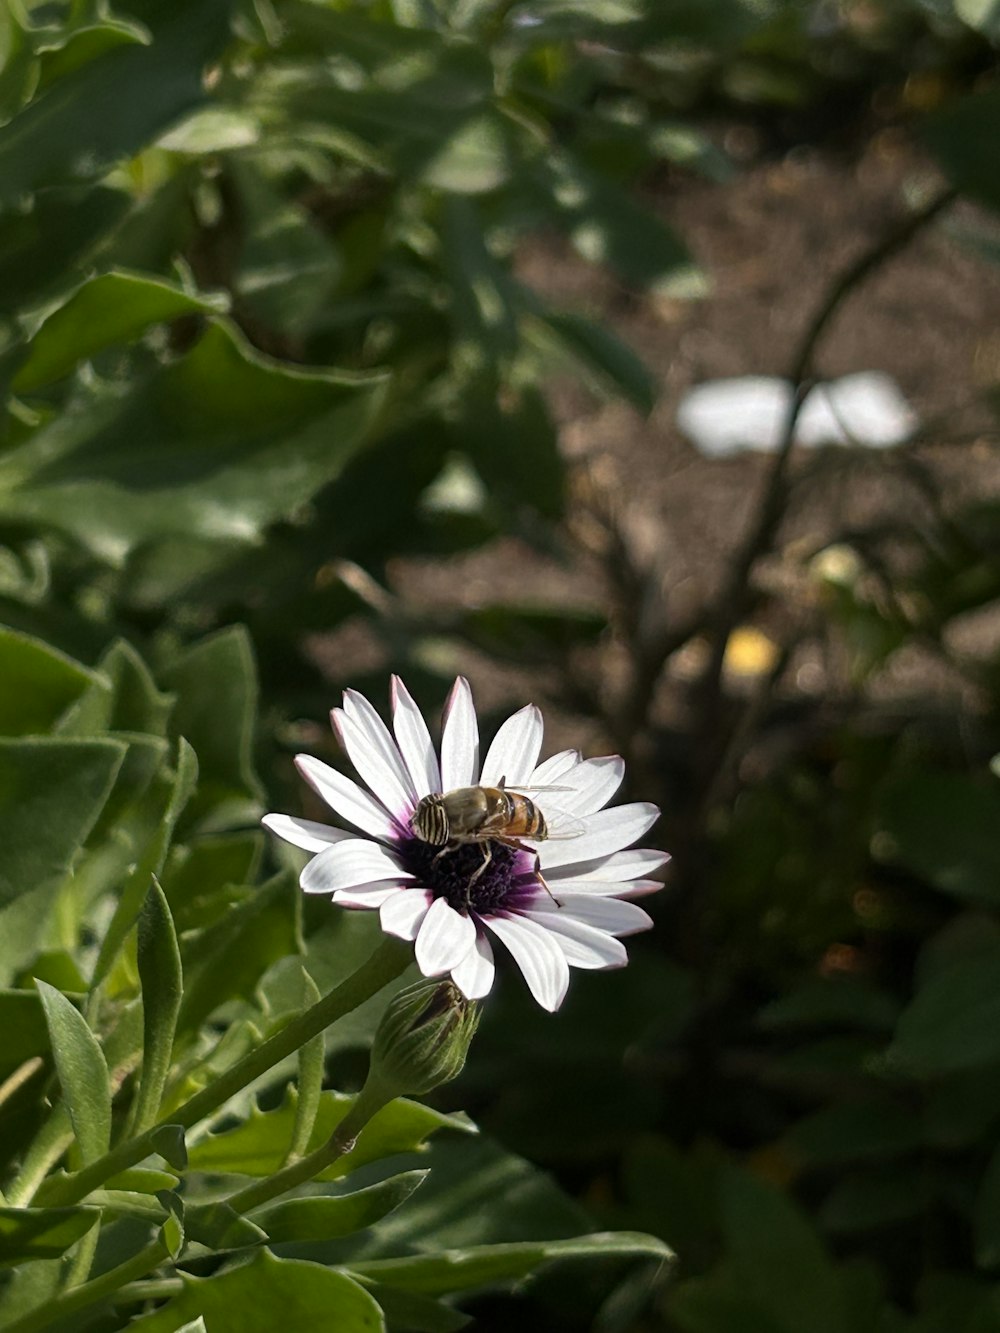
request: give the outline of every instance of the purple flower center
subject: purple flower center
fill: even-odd
[[[399,850],[404,866],[437,898],[442,897],[458,912],[489,913],[525,904],[542,891],[534,875],[534,855],[496,840],[462,843],[441,848],[412,836],[401,843]]]

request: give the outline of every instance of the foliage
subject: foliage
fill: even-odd
[[[901,532],[851,531],[797,569],[801,601],[752,697],[731,678],[726,655],[741,627],[781,622],[781,599],[760,575],[797,496],[782,458],[749,545],[687,624],[662,622],[663,582],[633,559],[615,516],[571,484],[546,386],[568,366],[590,391],[651,412],[660,391],[650,370],[586,302],[556,308],[533,291],[517,264],[525,238],[555,237],[609,275],[619,299],[692,300],[710,280],[637,184],[694,174],[724,190],[735,172],[718,121],[750,123],[771,152],[839,132],[871,136],[874,104],[931,156],[947,186],[830,291],[789,378],[810,379],[819,334],[846,294],[959,197],[950,227],[986,261],[997,261],[998,8],[979,0],[498,2],[494,0],[9,0],[0,15],[0,734],[0,1327],[315,1328],[458,1329],[472,1308],[483,1325],[706,1333],[986,1333],[1000,1327],[1000,933],[997,661],[959,659],[951,633],[1000,596],[994,499],[940,500],[916,453],[904,465],[928,517]],[[309,645],[350,618],[361,618],[389,658],[430,696],[456,643],[534,677],[629,758],[642,794],[662,801],[677,868],[656,941],[626,971],[577,986],[558,1019],[541,1019],[509,984],[490,998],[463,1080],[429,1106],[397,1098],[311,1180],[260,1202],[259,1191],[333,1138],[352,1110],[379,1014],[403,964],[376,954],[367,922],[298,899],[292,862],[269,861],[255,819],[283,775],[273,757],[331,702]],[[452,557],[508,535],[571,559],[581,530],[602,563],[608,613],[499,601],[417,614],[389,588],[398,556]],[[961,703],[943,711],[929,695],[887,706],[880,691],[907,650],[924,651],[962,676]],[[821,701],[805,699],[785,668],[807,638],[844,665]],[[680,648],[705,662],[667,725],[655,696]],[[346,987],[350,996],[324,1037],[293,1026]],[[797,479],[822,486],[833,469],[824,458]]]

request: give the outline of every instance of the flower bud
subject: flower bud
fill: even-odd
[[[399,991],[389,1004],[377,1029],[372,1047],[369,1080],[387,1097],[422,1094],[456,1077],[463,1068],[469,1046],[479,1022],[479,1006],[466,998],[450,980],[423,981]]]

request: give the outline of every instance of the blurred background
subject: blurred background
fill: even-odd
[[[624,754],[628,797],[662,805],[654,839],[674,854],[652,934],[634,939],[627,971],[579,974],[558,1017],[538,1012],[512,970],[490,998],[468,1069],[441,1104],[468,1109],[487,1137],[433,1148],[438,1207],[432,1236],[441,1245],[620,1228],[655,1232],[679,1253],[673,1276],[605,1267],[462,1302],[483,1328],[722,1333],[978,1333],[1000,1328],[1000,724],[1000,98],[997,0],[5,0],[0,29],[0,619],[92,667],[122,637],[155,667],[207,641],[212,668],[183,728],[197,733],[211,713],[243,738],[257,700],[256,786],[241,755],[198,751],[232,827],[250,827],[261,805],[311,815],[290,760],[301,749],[341,764],[325,719],[342,686],[360,688],[384,711],[393,670],[433,714],[458,670],[470,677],[486,730],[528,699],[546,712],[548,747]],[[332,922],[325,903],[303,907],[306,958],[319,979],[339,948],[368,949],[370,922]],[[361,1067],[360,1027],[330,1053],[335,1083]]]

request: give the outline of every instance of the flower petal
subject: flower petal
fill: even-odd
[[[670,860],[669,854],[657,850],[631,848],[613,854],[561,867],[555,867],[546,878],[553,884],[562,884],[563,879],[607,881],[622,881],[649,875]]]
[[[406,821],[415,804],[416,799],[411,779],[395,745],[376,713],[371,708],[371,713],[381,730],[381,735],[375,728],[369,716],[355,707],[350,710],[346,707],[349,698],[345,693],[345,709],[331,709],[331,721],[356,771],[372,792],[392,812]]]
[[[608,933],[556,910],[542,911],[531,911],[526,915],[555,938],[569,965],[591,970],[600,970],[625,966],[628,960],[626,948]]]
[[[380,909],[380,921],[383,931],[407,940],[414,940],[433,900],[431,891],[414,888],[407,888],[386,901]]]
[[[544,785],[556,782],[560,777],[581,762],[580,752],[576,750],[564,750],[555,754],[535,768],[529,779],[529,786]]]
[[[617,756],[602,756],[583,761],[562,776],[561,782],[571,789],[563,793],[554,793],[553,800],[562,809],[575,816],[588,816],[605,807],[620,786],[625,770],[624,760]]]
[[[587,831],[578,837],[560,841],[542,842],[538,847],[541,869],[571,864],[601,856],[607,856],[632,844],[649,829],[659,816],[659,809],[651,803],[633,803],[598,811],[587,818]]]
[[[271,813],[263,817],[261,821],[264,826],[285,841],[305,850],[316,853],[324,850],[332,844],[354,836],[351,832],[312,821],[276,813]]]
[[[596,879],[556,879],[553,874],[546,879],[551,890],[561,901],[569,894],[584,896],[630,899],[661,891],[664,887],[662,881],[649,879],[601,881]]]
[[[388,842],[398,836],[400,829],[382,805],[349,778],[321,761],[306,755],[298,755],[295,762],[299,772],[329,806],[344,819],[370,835]]]
[[[336,905],[348,908],[359,908],[368,909],[379,908],[393,896],[407,891],[397,884],[373,884],[355,889],[334,891],[332,902]]]
[[[398,746],[409,772],[417,799],[442,790],[439,764],[429,732],[422,714],[399,677],[393,675],[391,679],[391,693],[393,717],[393,728]]]
[[[485,923],[505,945],[517,963],[533,996],[540,1005],[551,1013],[561,1005],[568,987],[569,977],[568,965],[562,950],[551,934],[542,926],[522,915],[496,916],[490,915],[483,918]]]
[[[433,902],[422,923],[416,938],[415,959],[424,976],[438,976],[459,965],[474,946],[476,934],[475,924],[470,916],[461,914],[451,907],[445,898],[438,898]]]
[[[452,969],[451,976],[454,983],[469,1000],[481,999],[491,990],[495,975],[495,965],[492,947],[482,931],[476,934],[475,944],[460,964]]]
[[[479,771],[479,741],[478,724],[470,687],[466,679],[460,676],[456,680],[445,706],[443,723],[441,749],[441,769],[442,791],[447,792],[477,783]]]
[[[563,907],[549,911],[548,916],[567,917],[583,922],[589,926],[617,937],[627,936],[650,928],[653,924],[652,918],[642,908],[631,902],[616,898],[591,895],[565,894],[561,892],[558,898]]]
[[[414,879],[413,875],[402,869],[394,855],[381,845],[365,839],[348,839],[327,848],[312,859],[303,870],[300,877],[300,885],[306,893],[331,893],[338,889],[346,889],[382,882],[393,882],[397,884]]]
[[[504,778],[507,786],[518,787],[527,783],[535,767],[543,736],[543,721],[539,708],[529,704],[514,714],[501,725],[490,746],[483,764],[480,783],[485,786],[495,786]]]

